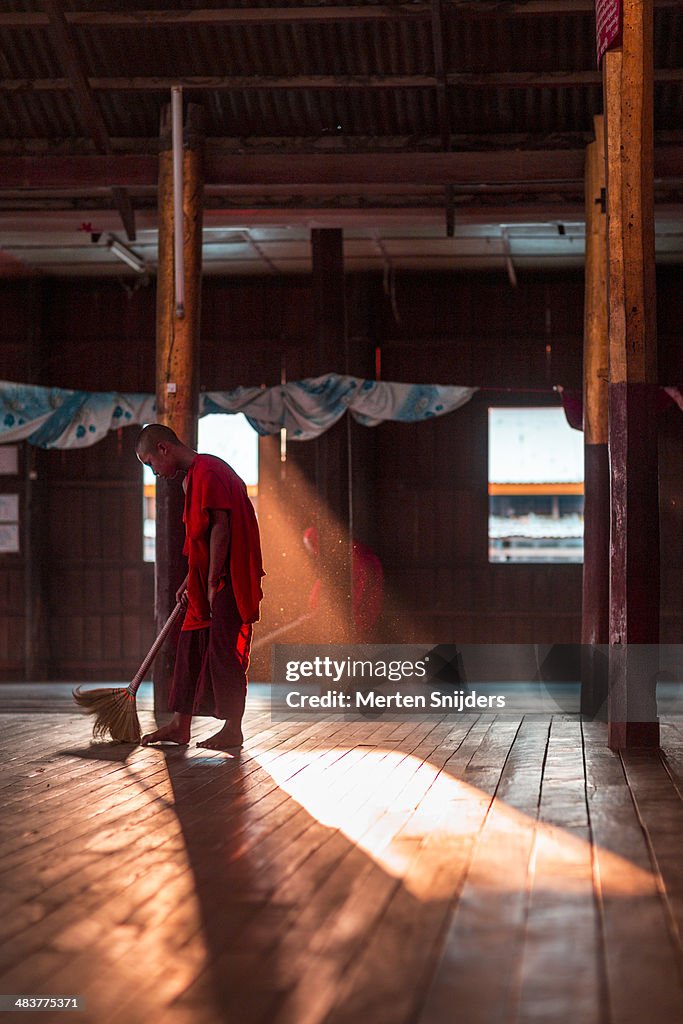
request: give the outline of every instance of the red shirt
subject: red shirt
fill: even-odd
[[[183,517],[186,535],[183,553],[188,557],[188,605],[182,630],[205,628],[211,624],[210,608],[207,595],[210,553],[209,545],[210,529],[210,510],[225,510],[229,512],[230,526],[230,544],[228,562],[221,570],[218,589],[224,588],[229,573],[238,609],[244,623],[258,621],[260,602],[262,598],[261,579],[263,575],[259,531],[253,506],[247,494],[246,485],[229,465],[215,456],[198,454],[192,462],[187,473],[185,503]]]

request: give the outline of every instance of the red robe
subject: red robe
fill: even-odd
[[[238,610],[244,623],[252,623],[259,620],[259,608],[262,597],[261,580],[263,574],[259,530],[253,506],[247,494],[246,485],[229,465],[215,456],[198,454],[190,465],[186,479],[186,492],[183,519],[185,524],[186,536],[183,552],[188,557],[188,605],[182,630],[190,630],[204,628],[211,625],[211,616],[207,593],[210,555],[209,543],[210,531],[210,510],[225,510],[229,512],[230,526],[229,571]],[[225,586],[228,569],[226,564],[218,584],[218,591]]]

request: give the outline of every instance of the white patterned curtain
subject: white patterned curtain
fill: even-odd
[[[206,392],[200,394],[199,416],[215,413],[243,413],[260,435],[275,434],[285,427],[291,440],[311,440],[326,431],[348,411],[361,425],[374,426],[386,421],[417,422],[449,413],[468,402],[477,388],[463,386],[421,385],[373,381],[333,374],[268,388],[241,387],[229,392]],[[103,439],[108,432],[128,425],[155,422],[156,403],[153,395],[115,392],[87,392],[0,382],[0,444],[25,440],[44,448],[79,448],[89,446]]]

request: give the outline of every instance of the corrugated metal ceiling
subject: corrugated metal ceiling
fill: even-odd
[[[343,80],[373,76],[433,76],[435,71],[430,19],[309,24],[129,26],[74,26],[86,73],[91,79],[225,76],[272,77],[336,76]],[[209,136],[284,136],[433,134],[438,130],[435,87],[384,89],[351,81],[347,87],[340,81],[339,88],[301,87],[199,90],[193,96],[207,107]],[[445,6],[445,39],[446,72],[488,75],[513,72],[595,72],[593,16],[589,13],[536,16],[492,16]],[[461,84],[449,86],[447,104],[453,133],[509,133],[590,132],[592,116],[601,109],[601,91],[598,85],[517,88]],[[1,95],[0,131],[5,138],[72,138],[81,122],[73,95],[69,89],[56,93],[22,91]],[[3,79],[32,80],[66,78],[48,27],[0,27],[0,72]],[[167,90],[105,91],[95,90],[111,137],[156,137],[161,105],[167,101]],[[656,12],[655,64],[659,69],[683,66],[682,11],[665,7]],[[683,100],[683,82],[657,86],[656,128],[678,128]],[[222,9],[220,2],[145,2],[140,9]],[[66,10],[107,11],[111,3],[64,3]],[[41,4],[6,0],[8,10],[41,13]]]
[[[381,5],[400,8],[395,17],[375,20],[298,21],[243,24],[103,25],[70,21],[84,70],[115,152],[155,151],[162,107],[168,102],[168,83],[179,78],[222,79],[204,88],[186,88],[186,97],[204,106],[209,144],[240,152],[311,150],[369,152],[440,149],[445,128],[455,151],[506,148],[581,148],[592,136],[594,115],[601,111],[602,97],[595,66],[594,16],[584,1],[574,13],[562,4],[563,13],[527,14],[516,3],[513,13],[487,3],[459,6],[442,0],[445,73],[454,77],[444,89],[446,126],[440,106],[430,3]],[[0,16],[0,151],[94,152],[94,145],[40,0],[3,0]],[[683,104],[683,3],[656,7],[655,14],[655,66],[667,77],[655,85],[655,130],[680,134]],[[462,231],[445,246],[424,247],[435,231],[443,234],[439,189],[413,189],[411,217],[425,209],[421,241],[410,232],[393,258],[408,263],[453,260],[459,242],[462,260],[490,257],[505,261],[496,247],[478,240],[472,255]],[[319,208],[411,207],[410,190],[397,188],[381,197],[372,189],[349,197],[321,190],[316,204],[305,190],[264,194],[252,206],[289,205],[292,221],[300,225]],[[515,241],[520,259],[581,261],[582,238],[574,245],[552,237],[555,216],[581,217],[580,195],[549,194],[538,214],[542,234]],[[141,0],[116,6],[109,0],[63,0],[65,12],[104,12],[125,16],[140,11],[177,12],[299,8],[306,4],[243,0],[226,5],[222,0]],[[105,193],[3,192],[0,181],[0,234],[13,209],[72,210],[74,224],[89,213],[101,218],[113,202]],[[482,210],[494,201],[498,208],[486,230],[498,239],[507,203],[512,221],[525,195],[477,198]],[[73,261],[62,241],[55,239],[55,256],[42,261],[51,273],[59,263],[92,267],[98,254],[87,247]],[[225,228],[233,221],[249,229],[238,209],[239,193],[216,215]],[[347,251],[348,259],[379,260],[372,237]],[[237,249],[220,253],[216,240],[207,262],[228,266]],[[39,16],[40,24],[8,25],[12,12]],[[31,246],[14,243],[31,265],[41,265]],[[543,85],[533,77],[565,73],[566,81]],[[154,200],[143,191],[131,195],[141,211]],[[296,248],[289,269],[303,269],[308,260]],[[243,264],[262,264],[245,240]],[[528,75],[524,81],[492,82],[496,75]],[[663,259],[681,247],[659,241]],[[467,225],[465,199],[459,198],[455,210]],[[288,259],[273,249],[273,262],[284,267]],[[333,0],[324,7],[349,7],[343,0]],[[476,81],[457,79],[458,75],[476,76]],[[122,79],[137,80],[121,88]]]

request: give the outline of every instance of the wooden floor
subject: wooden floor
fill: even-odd
[[[87,1001],[84,1012],[34,1015],[41,1021],[121,1022],[317,1024],[506,1024],[512,1022],[587,1024],[666,1024],[683,1021],[683,735],[680,718],[663,722],[663,754],[630,753],[622,758],[605,750],[603,727],[568,716],[521,717],[464,715],[378,724],[272,724],[266,710],[251,708],[241,757],[202,751],[89,745],[89,722],[62,705],[45,711],[8,709],[1,715],[3,764],[0,923],[1,994],[79,994]]]

